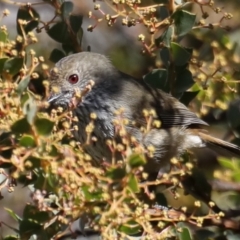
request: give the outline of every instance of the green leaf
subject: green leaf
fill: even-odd
[[[3,70],[4,71],[12,75],[13,75],[17,74],[22,67],[23,65],[23,58],[19,58],[17,57],[15,58],[11,58],[9,59],[4,63]]]
[[[69,17],[71,12],[72,12],[74,6],[72,2],[63,2],[63,4],[61,6],[61,14],[63,19],[65,19]]]
[[[195,232],[195,233],[197,240],[206,240],[213,239],[214,235],[215,237],[215,232],[211,231],[207,229],[200,229]]]
[[[137,222],[133,221],[129,221],[129,222],[121,226],[120,225],[119,231],[124,233],[128,235],[133,235],[139,233],[141,231],[141,227]]]
[[[20,25],[18,21],[19,19],[28,21],[27,22],[27,24],[23,26],[26,33],[27,33],[38,27],[40,17],[36,10],[31,7],[27,6],[21,6],[18,11],[17,16],[17,20],[16,18],[17,24],[17,30],[18,34],[22,35],[22,31],[20,27]]]
[[[29,123],[26,118],[23,118],[19,120],[14,123],[11,127],[12,132],[17,134],[28,133],[30,132],[31,128],[30,124]]]
[[[36,145],[34,138],[30,135],[26,135],[22,136],[19,142],[20,145],[27,148],[30,147],[35,147]]]
[[[151,86],[151,87],[161,89],[166,92],[169,92],[169,88],[167,79],[168,75],[168,73],[166,69],[155,69],[153,70],[147,74],[143,77],[145,82]]]
[[[229,169],[234,170],[238,167],[236,165],[232,160],[224,158],[225,157],[219,157],[218,160],[219,164],[223,167]]]
[[[171,43],[171,48],[173,60],[175,65],[178,66],[182,66],[186,64],[187,64],[191,57],[191,53],[187,50],[178,44],[174,42]]]
[[[106,173],[106,177],[110,178],[114,180],[118,180],[124,178],[126,174],[126,170],[121,168],[111,167],[113,168],[108,169]]]
[[[129,177],[128,181],[128,185],[131,190],[135,193],[138,193],[140,191],[137,178],[136,177],[134,174],[131,174]]]
[[[74,32],[74,33],[78,33],[81,29],[83,18],[83,16],[79,15],[71,15],[69,19],[70,23],[70,25],[72,29]]]
[[[233,177],[234,182],[239,182],[240,180],[240,171],[237,171],[232,174],[232,179]]]
[[[156,202],[158,205],[167,207],[168,205],[167,200],[164,194],[160,192],[156,192],[155,194],[156,198],[155,196]]]
[[[188,69],[182,69],[184,70],[176,71],[176,73],[175,88],[177,92],[184,92],[189,89],[189,88],[193,86],[194,82],[195,83],[193,79],[192,74]]]
[[[102,193],[98,192],[94,192],[90,191],[89,192],[90,186],[85,186],[87,185],[83,186],[82,187],[81,189],[84,194],[84,195],[86,199],[86,200],[91,201],[101,200],[102,198]]]
[[[74,46],[70,43],[66,44],[68,43],[64,43],[63,42],[62,47],[67,56],[69,53],[73,53],[74,51]]]
[[[1,58],[0,61],[0,73],[4,72],[3,71],[5,62],[9,59],[7,58]]]
[[[59,22],[52,26],[47,32],[48,35],[53,39],[58,42],[63,43],[67,43],[71,42],[71,38],[69,33],[67,24],[64,22]]]
[[[227,118],[229,125],[230,123],[231,128],[236,129],[239,127],[240,127],[240,122],[238,117],[235,116],[239,116],[240,112],[240,103],[239,99],[231,103],[227,111]]]
[[[13,212],[14,211],[8,208],[4,208],[13,219],[17,221],[21,221],[22,220],[17,214]]]
[[[35,122],[34,123],[35,126],[38,133],[39,134],[45,136],[49,135],[52,131],[54,124],[55,123],[46,118],[36,118]]]
[[[61,50],[57,49],[53,49],[53,50],[50,55],[49,60],[53,62],[53,63],[57,63],[58,61],[64,57],[65,57],[65,55]]]
[[[196,15],[184,10],[179,10],[175,12],[174,12],[172,16],[172,19],[174,19],[174,23],[176,28],[176,33],[178,36],[182,36],[186,34],[190,31],[191,31],[195,23]]]
[[[143,155],[137,154],[132,154],[128,159],[128,163],[131,167],[132,168],[136,168],[142,166],[146,164],[146,160]]]
[[[2,239],[4,240],[19,240],[19,237],[15,236],[7,236]]]
[[[31,163],[26,165],[26,169],[29,170],[37,169],[41,167],[41,161],[42,163],[41,159],[40,159],[36,157],[31,156],[29,157],[25,160],[25,163]],[[49,180],[49,175],[48,178],[47,180]]]
[[[189,229],[185,227],[183,229],[182,227],[182,232],[178,235],[180,235],[180,240],[192,240],[191,234]]]
[[[26,205],[23,212],[23,219],[30,219],[35,221],[33,222],[42,223],[43,223],[49,220],[49,217],[48,212],[40,211],[39,210],[36,206],[30,205]]]
[[[7,39],[7,33],[5,31],[1,30],[0,31],[0,42],[1,42],[5,43]]]
[[[184,92],[180,99],[180,103],[181,101],[184,105],[188,106],[191,101],[195,98],[200,91],[195,91],[191,92]]]
[[[19,95],[21,95],[26,89],[27,88],[30,81],[30,77],[29,76],[27,77],[22,80],[21,81],[18,85],[17,89],[16,90]]]
[[[24,219],[26,220],[21,221],[19,226],[20,238],[23,239],[28,239],[34,234],[38,234],[40,230],[41,231],[43,227],[38,223],[29,219]]]
[[[155,39],[155,42],[156,46],[159,46],[160,43],[163,43],[165,47],[168,47],[169,49],[172,38],[173,32],[173,27],[171,26],[169,26],[163,33],[159,38]]]
[[[159,54],[160,52],[160,57],[166,68],[169,67],[170,61],[171,61],[170,50],[168,47],[164,47],[160,49]]]

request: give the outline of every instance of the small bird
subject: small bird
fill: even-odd
[[[115,126],[113,122],[117,117],[115,113],[118,109],[123,109],[123,117],[129,120],[126,130],[128,134],[135,137],[144,147],[153,146],[155,150],[152,157],[149,158],[146,165],[146,172],[157,172],[167,164],[168,164],[171,158],[180,156],[187,150],[202,148],[206,147],[223,149],[235,155],[240,156],[240,147],[209,135],[205,129],[208,124],[199,118],[184,105],[171,95],[164,92],[159,89],[152,88],[142,80],[138,80],[133,77],[122,72],[115,68],[107,57],[98,53],[86,52],[81,52],[62,58],[56,65],[50,76],[50,89],[58,88],[60,92],[50,91],[50,96],[48,101],[52,107],[60,106],[65,109],[69,107],[76,91],[83,91],[91,80],[94,83],[91,90],[85,93],[81,101],[77,104],[73,110],[73,114],[78,118],[78,129],[73,133],[76,140],[83,144],[86,140],[87,136],[85,129],[90,120],[90,113],[96,113],[97,118],[94,123],[95,127],[92,134],[97,138],[96,142],[88,146],[86,150],[95,160],[100,161],[104,159],[111,161],[112,157],[112,153],[106,143],[106,139],[113,139],[115,135]],[[143,133],[140,126],[146,122],[143,114],[143,110],[149,111],[154,110],[155,114],[153,118],[161,124],[157,127],[152,127],[147,133]]]

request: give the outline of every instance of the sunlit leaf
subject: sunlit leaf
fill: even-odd
[[[146,160],[143,155],[137,154],[133,154],[131,155],[130,155],[128,159],[128,163],[131,167],[132,168],[136,168],[140,166],[142,166],[146,164]]]
[[[134,193],[138,193],[140,191],[139,187],[138,183],[139,185],[137,178],[134,174],[131,174],[129,177],[128,182],[128,186]]]
[[[36,145],[34,138],[30,135],[25,135],[23,136],[22,136],[19,142],[20,145],[24,147],[35,147]]]
[[[54,124],[55,123],[46,118],[36,118],[35,122],[34,123],[35,126],[38,133],[38,134],[46,136],[50,134],[52,131]]]

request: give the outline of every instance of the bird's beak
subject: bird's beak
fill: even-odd
[[[52,103],[56,101],[56,100],[62,96],[62,93],[56,93],[58,94],[54,93],[50,95],[48,99],[47,98],[48,103]]]

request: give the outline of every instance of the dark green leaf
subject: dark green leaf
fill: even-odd
[[[23,118],[19,120],[14,123],[11,127],[12,132],[18,134],[25,133],[29,133],[31,129],[31,127],[29,123],[26,118]]]
[[[72,12],[74,6],[72,2],[63,2],[63,4],[61,6],[61,14],[63,19],[65,19],[69,17],[71,12]]]
[[[196,235],[197,240],[208,240],[212,238],[212,240],[215,235],[215,232],[211,231],[207,229],[199,229],[201,230],[197,230],[195,233],[195,237]]]
[[[5,62],[9,59],[7,58],[1,58],[0,61],[0,74],[1,74],[4,68],[4,66]]]
[[[53,62],[53,63],[57,63],[58,61],[64,57],[65,57],[65,55],[61,50],[57,49],[53,49],[53,50],[50,55],[49,60]]]
[[[27,163],[31,163],[26,165],[26,169],[30,170],[31,168],[31,170],[36,169],[41,167],[41,161],[42,163],[41,159],[40,159],[36,157],[30,156],[31,157],[27,158],[25,162]]]
[[[29,76],[24,79],[22,80],[21,81],[18,85],[17,89],[16,90],[19,95],[21,95],[26,89],[27,88],[30,81],[30,77]]]
[[[17,30],[18,34],[22,35],[22,31],[18,22],[19,19],[24,20],[26,20],[28,22],[27,24],[23,26],[26,33],[33,30],[34,29],[38,26],[40,17],[36,10],[31,7],[27,6],[21,6],[18,11],[17,16]]]
[[[184,69],[181,71],[177,71],[176,73],[175,88],[176,92],[184,92],[189,89],[189,88],[193,86],[194,82],[195,83],[193,79],[192,74],[188,69]]]
[[[59,22],[52,26],[47,32],[50,37],[56,41],[62,43],[69,43],[71,42],[71,38],[69,33],[67,24],[64,22]]]
[[[161,89],[166,92],[169,92],[169,87],[167,79],[168,75],[168,73],[166,69],[155,69],[143,77],[145,82],[151,86],[151,87]]]
[[[74,46],[70,43],[63,43],[62,46],[63,49],[67,56],[69,53],[73,53],[74,51]]]
[[[135,175],[133,174],[132,173],[129,177],[128,182],[128,186],[134,193],[138,193],[140,191],[139,188],[138,181]]]
[[[167,207],[168,205],[167,200],[164,194],[160,192],[156,192],[155,194],[156,198],[155,196],[156,201],[156,205],[157,203],[158,205]]]
[[[195,98],[200,91],[195,91],[193,92],[184,92],[180,100],[181,102],[187,106],[188,106],[191,101]]]
[[[33,220],[38,223],[43,223],[49,220],[49,217],[48,212],[39,211],[39,210],[36,206],[30,205],[26,205],[23,212],[23,219],[29,219]]]
[[[162,47],[164,48],[161,48],[159,54],[160,52],[160,55],[161,59],[167,69],[168,65],[169,66],[171,60],[170,57],[170,49],[166,47]]]
[[[78,33],[81,28],[83,17],[84,16],[78,15],[71,15],[69,19],[71,27],[74,32],[74,33]]]
[[[0,42],[1,42],[5,43],[7,39],[7,33],[5,31],[1,30],[0,31]]]
[[[5,146],[12,146],[13,144],[11,138],[11,132],[3,132],[0,136],[0,145]],[[5,158],[8,159],[10,159],[12,155],[13,150],[11,147],[10,149],[2,150],[0,150],[0,155]],[[1,163],[1,168],[8,168],[12,166],[11,164],[6,162],[7,163]]]
[[[106,176],[114,180],[116,180],[121,179],[125,177],[126,173],[125,169],[119,168],[110,168],[112,169],[108,169],[106,173]]]
[[[55,145],[51,145],[51,151],[49,152],[49,156],[58,156],[59,154],[59,152]]]
[[[240,103],[239,99],[231,103],[227,111],[227,118],[228,122],[233,129],[238,129],[236,128],[240,127],[240,122],[238,117],[235,117],[240,115]]]
[[[38,133],[38,134],[46,136],[50,134],[53,128],[54,124],[55,123],[46,118],[36,118],[35,122],[34,123],[35,126]]]
[[[11,58],[7,60],[4,64],[3,71],[4,71],[12,75],[13,75],[17,74],[22,67],[23,65],[23,58],[19,58],[15,57],[17,58]]]
[[[20,145],[24,147],[35,147],[36,145],[34,138],[30,135],[25,135],[23,136],[22,136],[19,142]]]
[[[176,33],[178,36],[182,36],[186,34],[190,31],[191,31],[195,23],[196,15],[184,10],[179,10],[175,12],[174,12],[172,16],[172,19],[174,19],[174,23],[176,28]]]
[[[155,39],[155,42],[156,46],[159,46],[160,43],[163,43],[165,47],[168,47],[169,49],[172,38],[173,32],[173,27],[171,26],[169,26],[163,33],[159,38]]]
[[[206,201],[209,202],[211,198],[212,187],[211,186],[207,180],[204,174],[201,170],[202,169],[195,168],[193,169],[192,170],[192,174],[190,175],[186,175],[183,180],[182,183],[184,187],[185,193],[191,194],[191,195],[200,200]]]
[[[175,65],[177,66],[181,66],[185,65],[189,61],[191,57],[191,53],[187,50],[178,44],[174,42],[171,43],[171,48],[173,60]]]
[[[128,163],[131,167],[132,168],[136,168],[142,166],[146,164],[146,160],[143,155],[137,154],[132,154],[128,159]]]
[[[58,186],[58,183],[57,185],[55,181],[55,185],[53,186],[49,184],[49,178],[51,178],[51,174],[48,173],[48,175],[46,178],[46,173],[41,171],[41,169],[37,168],[39,169],[35,169],[34,173],[35,173],[37,177],[35,181],[34,182],[34,188],[37,189],[46,190],[48,192],[55,192],[55,191]],[[30,158],[30,161],[34,160],[34,158]],[[37,170],[39,171],[36,171]]]
[[[42,229],[41,223],[40,225],[39,223],[29,220],[31,219],[26,219],[22,221],[21,221],[19,226],[19,230],[21,239],[28,239],[34,234],[38,234]]]
[[[119,231],[124,233],[128,235],[133,235],[139,233],[141,231],[141,227],[137,222],[131,221],[133,222],[130,222],[121,226],[120,225]]]

